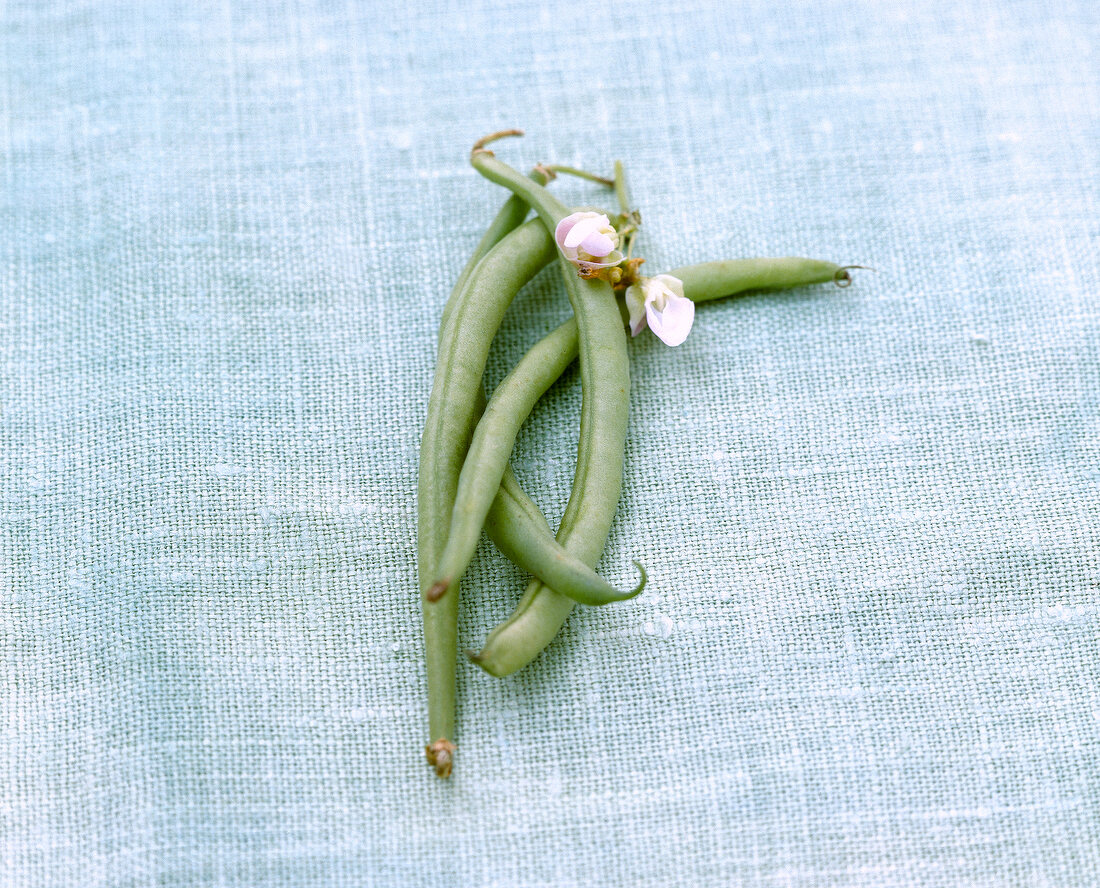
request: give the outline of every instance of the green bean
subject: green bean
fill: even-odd
[[[558,255],[577,326],[582,392],[581,423],[575,479],[558,536],[568,551],[590,565],[598,559],[606,541],[621,490],[628,406],[629,372],[625,333],[611,287],[606,281],[579,278],[573,265]],[[473,153],[470,161],[482,175],[522,196],[536,211],[550,232],[569,212],[554,197],[478,146]]]
[[[648,577],[640,562],[634,562],[642,577],[636,588],[625,595],[608,584],[596,575],[598,582],[591,581],[592,569],[570,554],[556,541],[545,518],[514,477],[506,473],[486,519],[485,528],[499,549],[516,564],[534,572],[541,579],[549,575],[555,578],[550,588],[569,591],[560,593],[579,604],[599,605],[634,597],[644,588]]]
[[[787,288],[831,281],[843,286],[851,280],[847,270],[856,266],[842,267],[831,263],[797,257],[784,257],[713,262],[678,268],[668,273],[684,281],[684,294],[696,303],[710,301],[750,290],[765,288]],[[536,579],[531,582],[512,615],[489,634],[480,652],[470,655],[471,660],[495,676],[507,675],[530,663],[555,637],[574,606],[574,602]],[[567,523],[563,517],[562,529],[566,529]]]
[[[607,524],[601,532],[594,533],[577,546],[583,550],[593,549],[595,559],[603,547],[620,491],[629,383],[629,370],[622,327],[614,323],[614,300],[602,298],[611,294],[610,288],[598,281],[580,279],[571,263],[559,255],[559,260],[578,326],[582,389],[581,429],[574,485],[562,522],[559,537],[568,536],[579,515],[583,512],[582,532]],[[506,131],[486,138],[476,145],[471,157],[472,164],[482,175],[524,197],[551,231],[569,211],[543,188],[524,179],[514,170],[483,149],[484,143],[501,136],[523,134],[518,131]],[[599,466],[590,479],[590,469]]]
[[[458,634],[455,630],[455,643],[439,652],[441,656],[434,658],[427,652],[430,693],[433,700],[428,709],[439,714],[429,718],[433,742],[427,746],[428,760],[440,777],[449,777],[454,750],[449,738],[454,731],[454,677],[445,677],[445,657],[451,656],[452,668],[456,649],[448,651],[449,647],[458,648]],[[466,283],[487,252],[526,218],[531,208],[514,194],[506,200],[470,256],[452,289],[439,322],[439,337],[441,341],[449,325],[451,313],[464,297]],[[418,492],[418,568],[422,577],[425,567],[435,556],[440,544],[432,541],[432,532],[426,528],[440,525],[440,517],[429,514],[428,504],[433,498]],[[421,462],[419,487],[428,483],[428,467]],[[547,177],[535,170],[531,175],[543,183]],[[427,643],[432,632],[425,621]],[[436,500],[436,509],[443,505],[444,496]],[[454,609],[454,622],[458,624],[458,610]],[[449,615],[444,614],[442,620],[432,622],[443,624]],[[447,637],[448,633],[442,625],[440,635]],[[426,651],[430,651],[435,644],[426,645]]]
[[[485,521],[496,496],[520,427],[530,411],[530,407],[561,374],[577,352],[577,330],[575,322],[569,321],[548,335],[531,349],[496,389],[475,430],[459,480],[446,547],[441,558],[436,587],[444,588],[461,577],[473,555]],[[644,568],[642,582],[632,590],[621,592],[554,541],[541,514],[538,522],[524,526],[526,541],[521,545],[497,544],[508,557],[562,594],[582,604],[600,605],[635,597],[644,587]],[[535,544],[547,539],[547,546]]]
[[[508,233],[479,260],[446,311],[446,323],[440,337],[439,357],[421,447],[418,493],[418,569],[420,573],[428,683],[430,743],[427,756],[441,777],[449,774],[453,750],[457,640],[457,592],[436,601],[427,596],[444,542],[462,462],[476,418],[476,406],[489,345],[504,313],[517,291],[553,257],[557,247],[541,222],[533,220]]]
[[[537,576],[542,572],[549,572],[551,568],[541,568],[543,564],[561,558],[565,550],[555,539],[543,514],[520,485],[509,464],[505,469],[499,488],[485,520],[484,530],[499,550],[520,567]],[[587,582],[583,577],[574,577],[563,582],[565,586]],[[642,574],[642,587],[646,579],[646,572],[640,563],[633,562]],[[528,413],[533,406],[533,402],[525,407]],[[570,356],[571,360],[576,358],[575,348]],[[565,553],[570,562],[578,561]],[[566,600],[577,601],[563,596]]]
[[[564,588],[566,596],[579,603],[598,605],[633,597],[645,587],[646,573],[641,563],[634,562],[642,576],[641,582],[630,593],[624,593],[609,584],[589,567],[566,551],[555,539],[552,531],[538,507],[522,488],[506,461],[495,495],[484,520],[484,529],[500,551],[526,572],[543,579],[554,589]],[[576,358],[576,345],[574,340],[567,364]],[[533,399],[523,407],[524,415],[529,413],[534,403]],[[548,377],[548,385],[555,380]],[[484,398],[478,411],[484,406]]]
[[[844,287],[850,280],[848,269],[856,266],[841,267],[826,261],[797,257],[778,257],[717,261],[676,268],[666,273],[683,281],[685,295],[697,302],[708,301],[748,290],[789,288],[833,281]]]

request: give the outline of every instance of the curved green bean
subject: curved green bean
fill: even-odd
[[[559,261],[577,324],[582,388],[581,427],[574,484],[559,530],[559,538],[564,541],[573,531],[573,526],[582,513],[586,517],[579,533],[587,539],[574,545],[584,551],[592,550],[594,560],[602,550],[621,491],[622,463],[628,406],[629,372],[625,332],[615,320],[618,310],[610,287],[601,281],[580,279],[573,265],[559,254]],[[511,190],[528,202],[551,231],[570,210],[537,184],[525,179],[482,147],[489,140],[502,136],[522,134],[517,131],[507,131],[482,140],[471,155],[472,165],[485,177]]]
[[[578,278],[576,267],[558,255],[577,326],[582,392],[581,420],[577,463],[573,487],[558,533],[559,540],[568,551],[590,565],[595,563],[605,545],[621,490],[628,407],[629,371],[625,333],[611,286],[606,281]],[[470,161],[482,175],[522,196],[535,210],[550,232],[569,211],[555,198],[483,149],[475,149]]]
[[[710,301],[747,291],[765,288],[787,288],[831,281],[843,284],[849,280],[847,268],[832,263],[798,257],[782,257],[712,262],[678,268],[668,273],[684,281],[684,294],[696,303]],[[469,656],[472,660],[492,675],[505,676],[530,663],[555,637],[574,606],[574,602],[536,579],[530,583],[512,615],[491,632],[480,651]]]
[[[531,220],[508,233],[479,260],[446,310],[446,322],[440,336],[439,357],[422,440],[418,489],[418,566],[421,587],[428,684],[430,743],[427,757],[442,777],[449,774],[453,745],[457,643],[457,594],[429,597],[432,575],[443,547],[462,462],[476,418],[476,404],[481,395],[481,383],[490,342],[506,309],[519,289],[550,261],[557,248],[542,222]]]
[[[640,562],[634,562],[642,577],[636,588],[625,595],[595,574],[593,570],[568,552],[554,540],[553,532],[541,512],[518,483],[509,469],[501,480],[501,485],[486,518],[485,528],[499,549],[512,561],[540,578],[552,575],[556,580],[549,586],[565,596],[578,604],[599,605],[634,597],[644,588],[648,576]],[[598,582],[594,584],[589,575],[596,575]]]

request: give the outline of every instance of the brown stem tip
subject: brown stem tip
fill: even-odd
[[[426,746],[426,757],[428,762],[435,770],[437,777],[446,778],[450,776],[452,771],[454,753],[456,749],[456,745],[443,737]]]
[[[520,137],[524,135],[524,131],[519,129],[508,129],[495,132],[483,137],[476,142],[471,151],[471,155],[483,153],[492,155],[492,152],[485,148],[485,145],[502,138],[513,137]]]
[[[429,588],[425,594],[427,601],[431,602],[435,602],[442,598],[447,591],[450,585],[449,580],[445,579],[436,582]]]
[[[543,176],[547,183],[557,178],[557,174],[553,167],[542,163],[538,163],[533,167],[533,171]]]
[[[867,270],[872,272],[876,269],[867,266],[855,265],[850,265],[839,268],[834,275],[833,279],[835,284],[840,288],[846,288],[852,284],[852,278],[848,270],[854,269]]]

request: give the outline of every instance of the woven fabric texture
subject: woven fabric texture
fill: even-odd
[[[1027,0],[605,3],[582,7],[561,2],[10,2],[0,5],[0,884],[7,888],[334,888],[338,886],[835,888],[1095,885],[1100,867],[1100,6]],[[606,171],[621,157],[645,225],[637,246],[651,274],[698,260],[799,254],[874,267],[844,291],[825,285],[701,305],[688,342],[671,350],[646,333],[632,341],[631,413],[624,493],[600,571],[629,587],[635,557],[650,568],[650,587],[633,602],[577,611],[534,665],[502,681],[460,663],[457,768],[447,784],[430,775],[415,550],[417,456],[444,297],[504,195],[467,165],[474,139],[511,125],[528,131],[497,154],[523,170],[542,160]],[[554,525],[565,509],[575,460],[580,391],[575,369],[550,391],[517,442],[515,470]],[[526,578],[486,542],[464,582],[460,646],[473,647],[514,607]],[[491,383],[569,312],[558,278],[544,272],[516,300],[490,356]],[[611,203],[598,185],[563,178],[551,186],[570,204]]]

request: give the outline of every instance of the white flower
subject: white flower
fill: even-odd
[[[616,266],[621,263],[623,256],[616,249],[618,242],[618,234],[606,215],[588,211],[580,211],[563,218],[556,226],[554,235],[557,245],[568,260],[582,267],[601,268]]]
[[[636,337],[646,325],[667,345],[674,346],[681,344],[686,338],[692,326],[694,317],[694,303],[684,295],[682,281],[675,277],[663,274],[652,278],[643,278],[640,284],[635,284],[626,289],[625,300],[628,308],[631,334]]]

